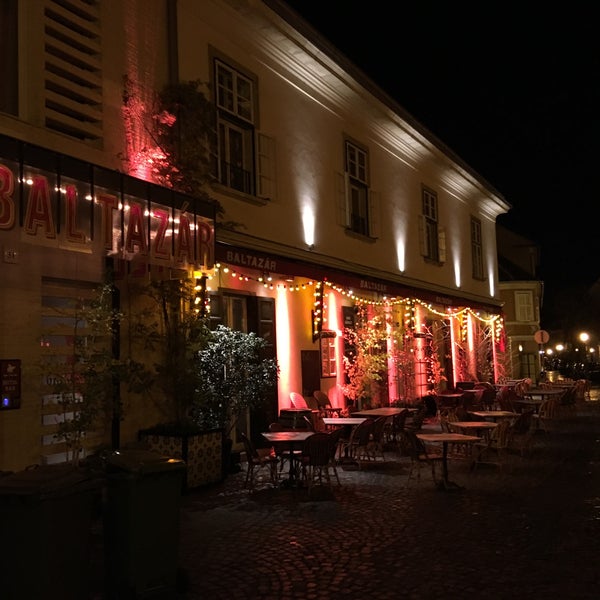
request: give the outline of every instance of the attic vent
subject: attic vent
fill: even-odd
[[[45,90],[45,124],[47,128],[83,140],[97,142],[102,141],[102,97],[101,42],[98,0],[46,0],[44,14],[44,54],[45,66],[44,70]]]

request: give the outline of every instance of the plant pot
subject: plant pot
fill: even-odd
[[[195,433],[162,433],[155,429],[147,429],[139,432],[138,436],[140,441],[145,443],[149,449],[162,455],[184,460],[186,464],[186,473],[184,479],[184,490],[188,490],[222,481],[225,477],[227,471],[223,467],[223,429],[217,429]]]

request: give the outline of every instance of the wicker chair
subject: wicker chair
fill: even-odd
[[[431,470],[432,477],[434,484],[438,483],[436,479],[436,465],[443,463],[443,455],[441,449],[431,446],[426,445],[423,441],[419,439],[414,431],[404,430],[403,435],[405,442],[405,446],[408,450],[411,461],[407,482],[407,487],[410,482],[416,469],[417,479],[420,480],[420,474],[422,466],[428,466]]]
[[[301,461],[303,474],[308,484],[309,491],[315,485],[331,485],[330,469],[332,470],[339,485],[340,483],[335,463],[332,457],[335,457],[335,446],[337,442],[333,433],[317,432],[306,439],[303,446]]]
[[[371,440],[371,433],[375,420],[371,418],[367,418],[353,429],[349,439],[342,446],[342,451],[348,454],[348,457],[357,462],[360,468],[361,461],[374,459],[373,458],[369,444]]]
[[[257,474],[264,469],[269,469],[270,482],[274,485],[277,483],[277,467],[279,463],[279,458],[271,452],[271,448],[263,448],[257,449],[249,438],[244,433],[240,431],[239,436],[242,440],[246,454],[247,468],[244,487],[249,488],[252,492],[255,487]]]
[[[535,422],[533,417],[534,413],[533,408],[522,412],[509,427],[509,438],[508,443],[509,449],[519,452],[522,457],[530,454],[533,441],[533,437],[536,429]]]
[[[473,443],[473,460],[472,467],[473,471],[479,464],[489,464],[498,466],[499,468],[503,468],[508,454],[508,449],[510,434],[511,421],[507,419],[503,419],[492,431],[488,439],[480,442]]]
[[[313,396],[316,401],[318,409],[323,417],[332,417],[341,413],[342,409],[332,407],[329,397],[323,392],[319,390],[314,391]]]

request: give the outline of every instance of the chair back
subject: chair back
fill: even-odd
[[[512,412],[516,412],[516,403],[520,398],[516,392],[509,386],[504,386],[506,387],[502,387],[497,396],[497,401],[499,405],[501,410],[506,411]]]
[[[308,437],[303,444],[303,457],[308,465],[313,466],[325,466],[329,464],[331,459],[331,434],[323,432],[317,432]]]
[[[384,435],[384,430],[386,422],[389,417],[381,416],[376,419],[373,424],[371,431],[371,439],[376,443],[381,443],[383,439]]]
[[[492,384],[488,382],[480,382],[476,384],[475,389],[483,391],[480,397],[480,401],[482,405],[486,408],[490,407],[495,403],[497,394],[496,390]]]
[[[332,461],[334,461],[337,453],[339,443],[343,437],[344,433],[344,427],[339,427],[326,434],[329,436],[330,448],[330,457]]]
[[[503,449],[507,447],[509,442],[511,423],[511,421],[507,419],[502,419],[498,424],[491,432],[489,440],[489,444],[494,447],[499,449]]]
[[[370,440],[372,430],[375,420],[371,418],[367,418],[354,429],[353,436],[353,441],[360,446],[366,445]]]
[[[447,415],[440,415],[439,421],[440,425],[441,431],[445,433],[450,433],[451,431],[448,418]]]
[[[471,416],[468,411],[465,407],[461,405],[462,406],[457,406],[455,410],[455,414],[458,420],[461,421],[470,421],[472,420]]]
[[[304,420],[306,424],[306,428],[312,431],[316,431],[315,428],[314,424],[312,419],[306,415],[303,415],[303,420]]]
[[[238,435],[242,440],[244,448],[248,462],[258,460],[259,456],[255,446],[251,440],[247,436],[244,432],[238,431]]]
[[[319,390],[315,390],[313,396],[317,403],[318,408],[321,409],[328,407],[332,407],[328,395],[323,392]]]
[[[292,407],[296,409],[310,409],[304,397],[300,394],[296,392],[290,392],[290,398]]]
[[[424,422],[427,412],[426,406],[422,406],[414,416],[410,422],[410,429],[415,430],[420,430]]]
[[[391,430],[392,436],[397,436],[404,430],[407,417],[410,413],[408,409],[406,408],[397,414],[392,417]]]
[[[512,424],[511,429],[512,433],[517,434],[523,434],[529,432],[533,421],[533,416],[534,412],[533,409],[529,409],[522,412],[515,420]]]

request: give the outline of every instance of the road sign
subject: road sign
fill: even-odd
[[[539,330],[534,333],[534,340],[539,344],[544,344],[548,343],[550,336],[548,332],[544,330]]]

